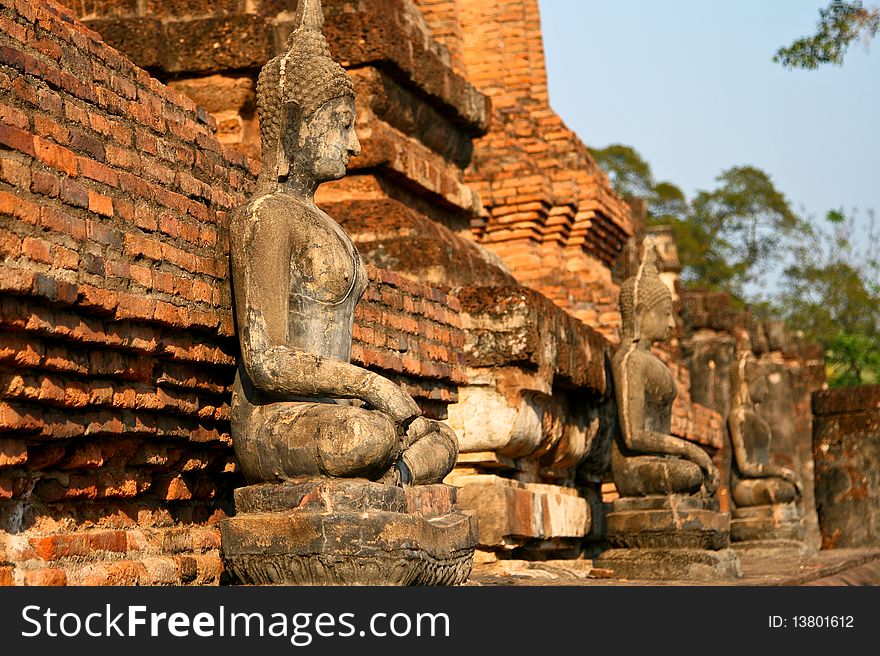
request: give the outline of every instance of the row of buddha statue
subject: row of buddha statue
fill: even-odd
[[[603,553],[597,562],[628,578],[711,579],[740,577],[738,549],[801,549],[804,532],[802,509],[798,505],[803,486],[794,471],[771,463],[772,430],[757,408],[767,393],[767,379],[746,341],[730,374],[733,396],[726,423],[733,457],[729,485],[733,502],[732,514],[720,511],[716,493],[721,482],[718,467],[699,445],[671,434],[672,404],[677,394],[676,383],[668,366],[651,350],[654,344],[666,341],[675,325],[671,291],[659,276],[655,246],[646,238],[639,259],[630,255],[632,274],[621,284],[620,305],[622,320],[621,342],[611,361],[621,431],[612,445],[611,463],[613,479],[620,497],[614,500],[607,521],[608,538],[614,548]]]
[[[353,84],[344,69],[333,60],[322,32],[323,14],[319,0],[300,0],[286,51],[265,64],[258,79],[257,100],[262,142],[262,166],[254,194],[233,213],[230,227],[232,292],[240,355],[232,399],[232,432],[236,456],[248,485],[235,491],[236,515],[221,522],[222,554],[233,581],[250,584],[458,584],[469,576],[478,532],[473,515],[456,509],[454,488],[441,484],[459,456],[456,435],[445,423],[425,418],[414,400],[395,382],[350,362],[355,308],[368,283],[356,246],[334,220],[315,205],[314,194],[320,183],[344,177],[349,159],[359,154]],[[611,361],[620,427],[611,455],[612,477],[620,494],[606,520],[611,547],[598,562],[629,578],[721,578],[739,576],[739,563],[729,538],[762,539],[761,528],[779,519],[781,506],[796,507],[800,484],[793,472],[768,463],[770,431],[754,408],[762,393],[760,368],[744,355],[733,373],[736,399],[728,420],[736,465],[732,492],[741,532],[718,507],[719,471],[705,450],[670,433],[671,409],[677,386],[668,367],[652,352],[652,345],[666,339],[675,325],[671,293],[658,275],[655,249],[648,247],[621,288],[622,340]]]

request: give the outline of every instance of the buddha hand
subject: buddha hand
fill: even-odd
[[[798,497],[802,499],[803,493],[803,486],[798,476],[793,470],[786,468],[780,468],[779,473],[780,477],[794,485]]]
[[[415,418],[421,416],[421,410],[412,397],[397,384],[379,375],[375,375],[369,380],[367,393],[362,398],[377,410],[390,418],[399,425],[406,426]]]

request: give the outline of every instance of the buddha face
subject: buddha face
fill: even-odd
[[[666,297],[656,303],[650,308],[643,313],[641,325],[641,337],[648,340],[653,343],[666,340],[671,332],[675,327],[675,321],[672,302],[670,298]]]
[[[350,158],[359,154],[361,149],[355,130],[355,112],[354,97],[347,96],[329,100],[304,121],[299,136],[299,147],[295,157],[302,168],[314,177],[317,182],[343,179]]]

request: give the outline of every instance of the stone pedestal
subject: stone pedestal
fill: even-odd
[[[460,488],[458,498],[460,507],[474,513],[479,525],[479,549],[500,554],[514,554],[518,557],[569,557],[576,557],[591,526],[591,511],[588,501],[573,488],[547,484],[525,483],[494,475],[452,473],[446,480]]]
[[[728,514],[719,512],[716,501],[681,495],[626,497],[612,501],[612,512],[606,516],[607,538],[613,547],[594,561],[595,567],[612,569],[617,578],[660,580],[666,579],[707,580],[739,578],[741,574],[739,559],[729,547],[730,535],[730,518]]]
[[[738,508],[733,510],[730,525],[731,546],[738,551],[774,551],[781,550],[806,554],[811,551],[805,541],[805,524],[803,515],[796,504],[792,503],[774,504]]]
[[[244,584],[319,585],[455,585],[465,582],[471,570],[477,537],[477,523],[471,513],[454,510],[455,488],[443,484],[398,488],[356,479],[315,479],[301,482],[256,485],[238,489],[235,493],[236,516],[220,522],[221,547],[224,564],[233,581]]]

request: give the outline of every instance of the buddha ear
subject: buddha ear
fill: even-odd
[[[637,340],[641,338],[642,326],[642,320],[645,309],[645,304],[642,302],[637,302],[634,308],[633,317],[633,338]]]
[[[279,138],[279,153],[277,169],[278,179],[287,178],[290,172],[290,161],[299,146],[299,140],[302,123],[302,111],[298,103],[294,101],[283,102],[282,113],[281,140]]]

